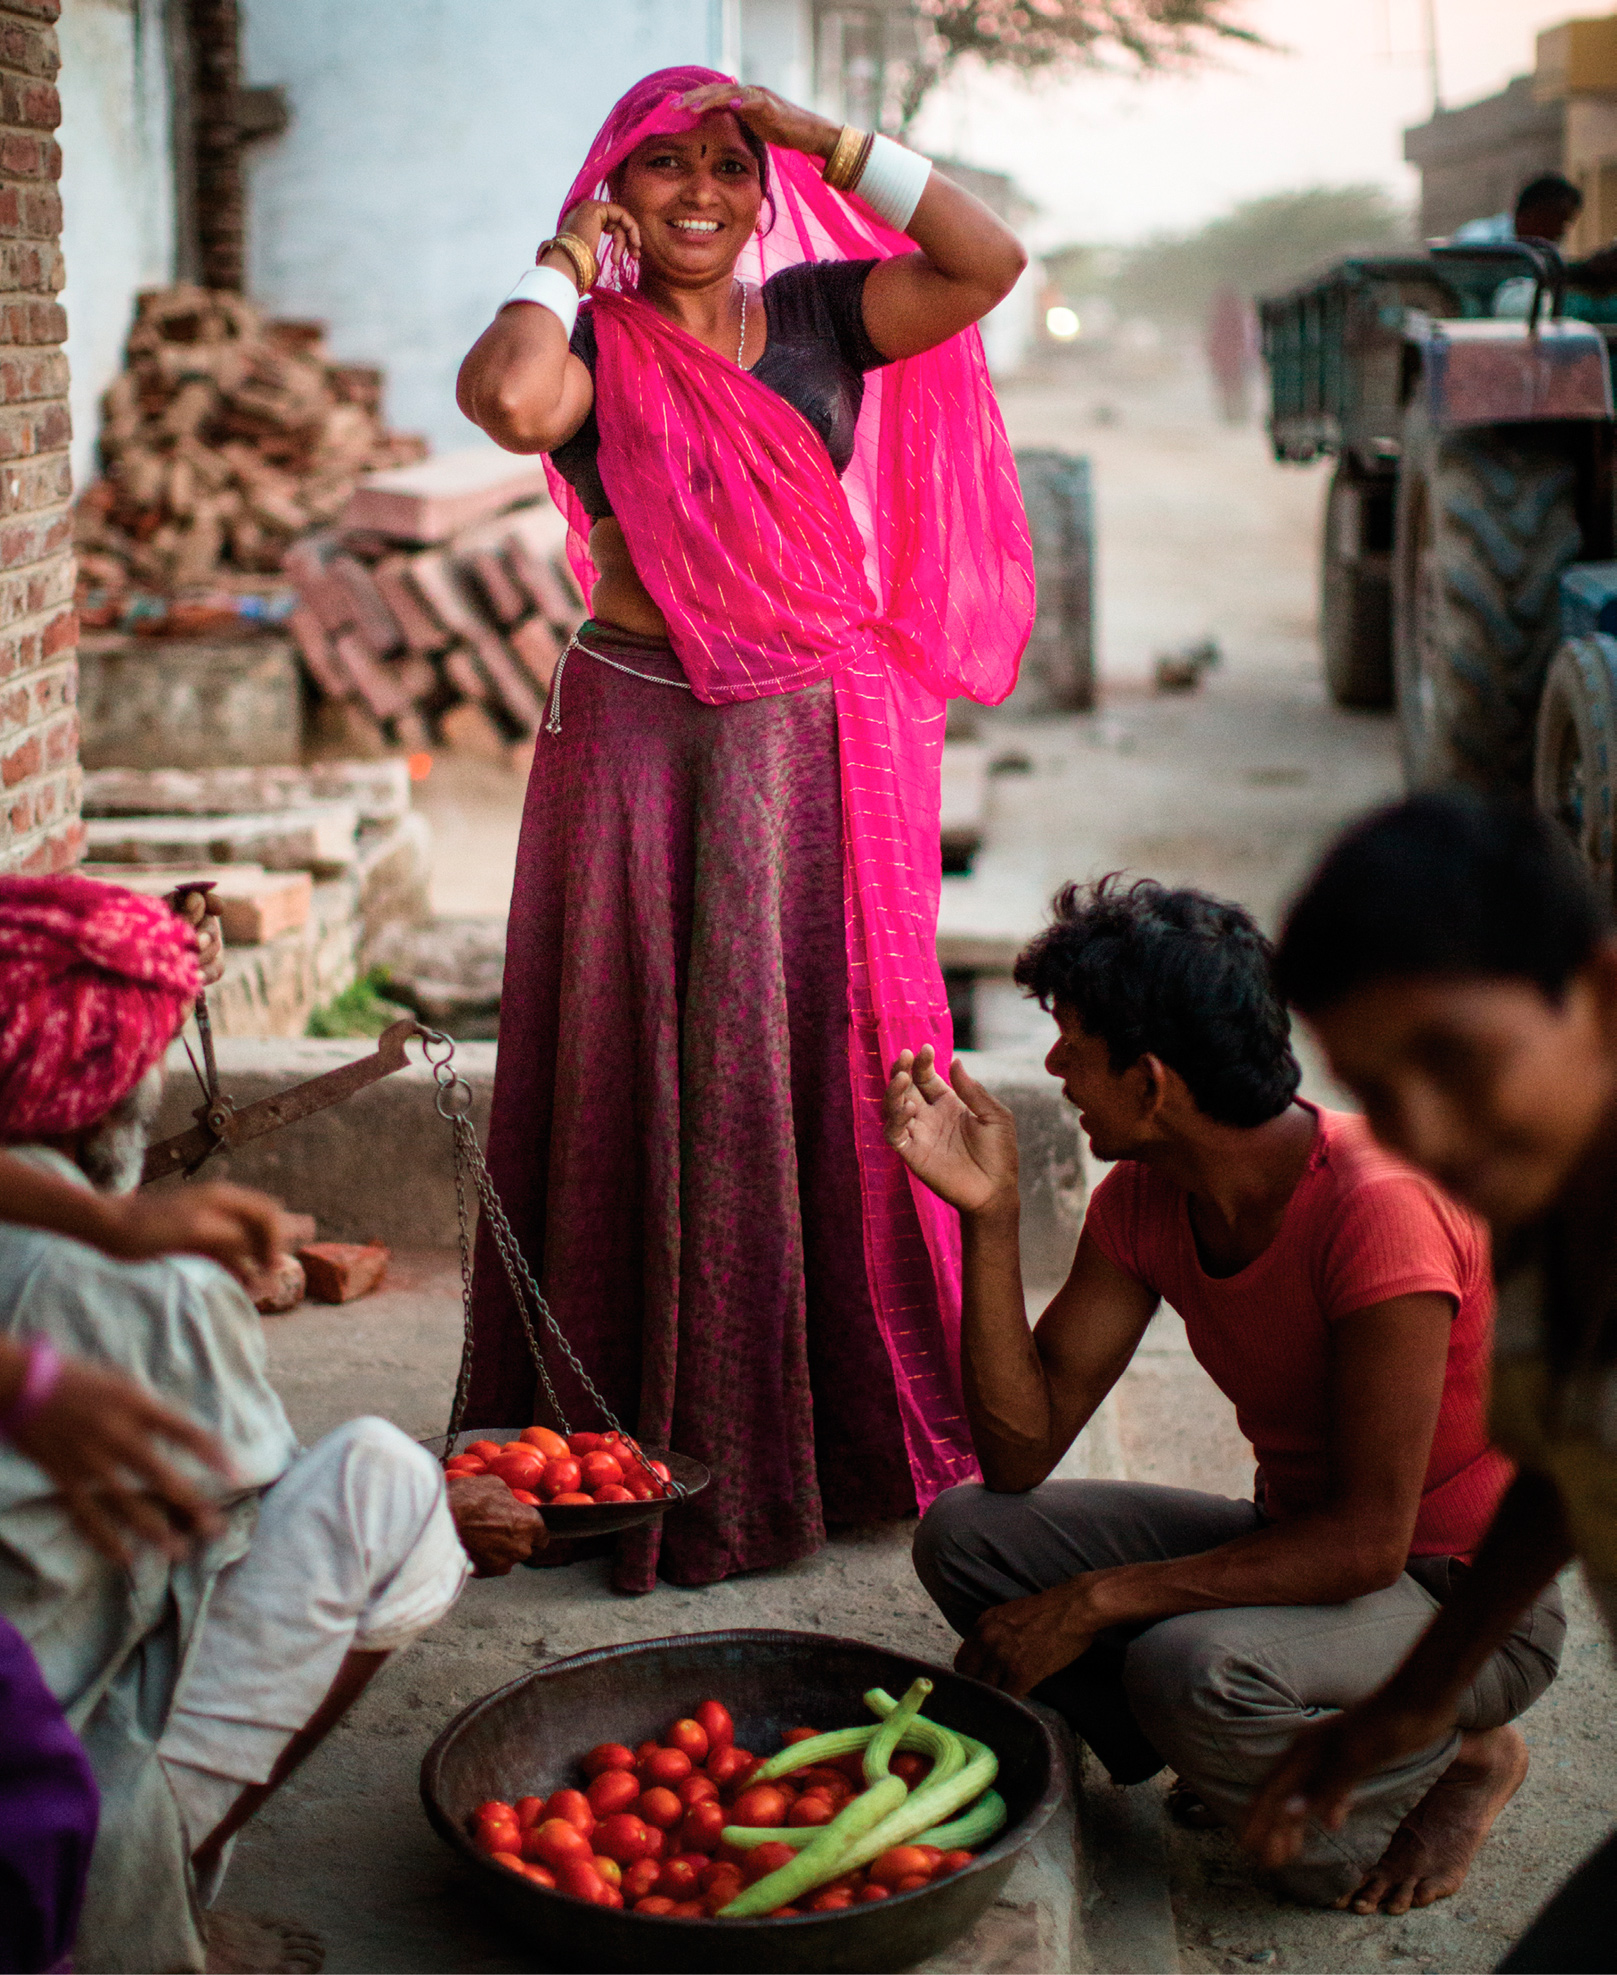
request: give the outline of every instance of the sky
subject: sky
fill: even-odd
[[[1415,175],[1402,163],[1401,132],[1430,114],[1432,99],[1425,26],[1427,0],[1248,0],[1236,17],[1277,45],[1271,52],[1228,48],[1192,74],[1143,78],[1095,75],[1060,84],[1029,87],[998,73],[960,70],[925,105],[914,136],[925,149],[1010,173],[1042,209],[1031,238],[1041,248],[1071,241],[1124,241],[1192,227],[1251,197],[1311,185],[1379,181],[1407,205],[1415,200]],[[1535,33],[1563,19],[1605,11],[1598,0],[1433,0],[1442,100],[1450,107],[1488,95],[1533,66]]]

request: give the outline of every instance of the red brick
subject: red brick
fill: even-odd
[[[67,333],[66,311],[60,303],[33,297],[15,296],[9,299],[0,299],[0,345],[27,346],[46,346],[63,342]]]
[[[47,79],[53,78],[61,67],[56,34],[50,28],[30,27],[12,16],[15,11],[8,6],[5,15],[0,15],[0,66]]]
[[[69,708],[44,731],[45,764],[50,770],[67,766],[76,759],[79,728],[76,710]]]
[[[0,121],[7,125],[42,131],[54,131],[60,123],[60,100],[56,88],[49,82],[26,76],[0,72]]]
[[[312,1244],[297,1251],[297,1257],[304,1267],[309,1295],[313,1300],[329,1303],[343,1303],[368,1293],[379,1285],[390,1262],[390,1251],[381,1244],[357,1244],[325,1242]]]
[[[54,23],[60,18],[61,0],[5,0],[6,11],[11,14],[47,23]]]
[[[0,521],[29,514],[67,502],[72,494],[69,454],[63,451],[38,458],[16,461],[0,467]]]
[[[42,738],[37,732],[30,734],[0,758],[0,786],[10,789],[42,772],[45,765]]]
[[[53,451],[66,444],[71,436],[71,422],[66,403],[54,402],[35,407],[26,406],[0,411],[0,461],[24,458]]]
[[[10,627],[19,624],[20,620],[70,602],[74,586],[74,565],[71,557],[66,555],[7,574],[0,574],[0,626]]]
[[[65,268],[59,244],[42,242],[6,240],[0,242],[0,293],[40,295],[47,298],[55,295],[65,284]]]
[[[78,622],[75,609],[71,608],[60,612],[50,619],[40,634],[40,654],[47,657],[76,646],[78,637]]]

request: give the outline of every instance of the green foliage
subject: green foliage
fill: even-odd
[[[410,1014],[410,1010],[386,998],[382,991],[389,980],[384,969],[373,969],[324,1006],[313,1011],[309,1017],[305,1033],[316,1038],[366,1038],[379,1036],[394,1022]]]
[[[1356,249],[1388,250],[1412,244],[1409,216],[1376,184],[1310,188],[1251,200],[1191,233],[1157,238],[1127,252],[1104,289],[1121,313],[1168,321],[1200,321],[1217,289],[1227,283],[1249,298],[1286,289],[1337,257]]]
[[[1242,10],[1246,0],[917,0],[917,10],[931,31],[932,52],[913,68],[904,95],[902,121],[907,129],[927,92],[965,55],[1028,75],[1059,75],[1103,66],[1119,55],[1140,71],[1183,67],[1221,39],[1265,47],[1263,38],[1231,17]]]

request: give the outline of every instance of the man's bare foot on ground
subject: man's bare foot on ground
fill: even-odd
[[[1382,1911],[1396,1916],[1454,1894],[1464,1882],[1471,1864],[1496,1818],[1526,1778],[1529,1765],[1527,1747],[1517,1728],[1508,1725],[1490,1731],[1465,1733],[1454,1761],[1400,1825],[1386,1851],[1356,1892],[1336,1904],[1362,1914]]]
[[[210,1911],[203,1917],[208,1975],[318,1975],[325,1962],[325,1944],[318,1934],[295,1923],[282,1922],[269,1916]]]

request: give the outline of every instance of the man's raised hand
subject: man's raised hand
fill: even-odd
[[[933,1046],[927,1044],[918,1052],[900,1052],[883,1104],[884,1132],[888,1142],[920,1180],[946,1202],[963,1212],[977,1212],[997,1203],[1014,1203],[1017,1193],[1018,1166],[1015,1127],[1011,1112],[968,1075],[958,1060],[952,1065],[952,1085],[938,1073]]]

